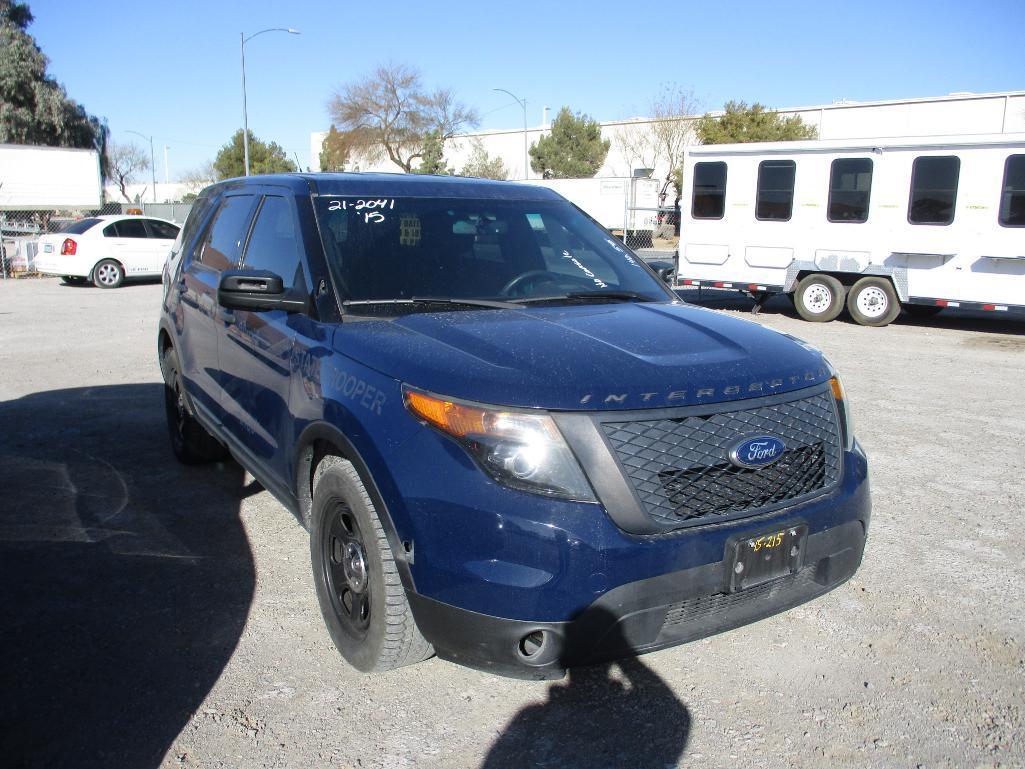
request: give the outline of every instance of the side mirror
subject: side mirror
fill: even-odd
[[[260,311],[281,310],[292,313],[305,312],[308,308],[306,299],[296,299],[293,293],[284,289],[283,279],[278,275],[269,271],[228,270],[222,273],[218,287],[218,304],[227,309]]]
[[[655,271],[661,280],[666,283],[671,285],[675,276],[675,264],[671,262],[662,260],[658,260],[648,262],[648,266]]]

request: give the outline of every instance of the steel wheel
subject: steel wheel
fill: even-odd
[[[813,274],[806,277],[799,282],[794,293],[794,301],[795,307],[803,319],[814,322],[825,322],[833,320],[842,312],[844,305],[844,287],[835,277],[824,274]]]
[[[847,302],[848,310],[852,318],[861,325],[877,327],[886,326],[899,315],[901,307],[893,287],[888,279],[880,277],[866,277],[861,279],[851,287]]]
[[[346,631],[360,641],[365,638],[371,621],[372,597],[365,543],[358,523],[346,505],[336,501],[328,513],[328,525],[324,527],[322,544],[323,550],[324,577],[329,588],[329,593],[336,615],[343,620]]]
[[[388,670],[421,661],[434,652],[418,630],[405,594],[391,548],[372,501],[352,464],[338,456],[328,454],[319,462],[313,475],[310,544],[314,582],[322,614],[331,637],[343,657],[356,669],[365,672]]]

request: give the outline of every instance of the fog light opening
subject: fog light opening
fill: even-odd
[[[539,630],[535,630],[523,636],[519,641],[518,648],[520,655],[527,659],[533,658],[540,654],[545,647],[548,639],[545,631]]]

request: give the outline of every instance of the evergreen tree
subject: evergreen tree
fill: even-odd
[[[490,157],[479,139],[475,139],[470,157],[459,174],[465,176],[499,180],[508,180],[509,172],[501,157]]]
[[[448,167],[443,155],[444,149],[444,139],[436,132],[431,132],[423,140],[421,161],[419,167],[412,169],[412,173],[423,174],[450,175],[454,174],[454,168]]]
[[[87,113],[83,106],[69,98],[63,86],[46,73],[48,61],[27,29],[34,19],[27,4],[13,0],[0,0],[0,143],[95,149],[105,158],[109,131],[104,121]],[[100,166],[106,171],[105,163]]]
[[[287,156],[283,148],[274,142],[264,143],[249,130],[249,147],[250,175],[292,172],[297,170],[296,165]],[[245,172],[243,139],[242,130],[238,129],[230,141],[219,150],[213,164],[213,169],[218,180],[243,176]]]
[[[334,124],[332,124],[324,140],[319,158],[321,171],[344,171],[350,156],[350,147],[345,135],[337,130]]]
[[[718,117],[707,114],[696,122],[696,133],[703,144],[712,144],[787,141],[818,138],[817,129],[804,123],[799,116],[784,117],[760,104],[756,103],[750,106],[743,102],[730,101],[725,104],[723,115]]]
[[[588,115],[574,114],[567,107],[563,107],[553,122],[550,134],[543,137],[530,147],[531,168],[546,178],[592,178],[602,166],[608,153],[611,141],[602,139],[600,125]]]

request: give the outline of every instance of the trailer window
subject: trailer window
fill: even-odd
[[[724,215],[727,169],[726,162],[700,162],[695,164],[694,171],[692,209],[692,217],[696,219],[722,219]]]
[[[832,222],[844,222],[857,223],[867,221],[868,216],[873,168],[873,161],[869,158],[841,158],[833,161],[831,165],[830,188],[827,215],[827,219]]]
[[[908,221],[913,224],[947,225],[953,222],[959,175],[960,159],[955,156],[934,157],[925,156],[914,159],[912,170],[911,190],[908,213]]]
[[[796,168],[796,163],[791,160],[769,160],[759,163],[757,184],[755,217],[760,220],[777,221],[790,221],[792,214]]]
[[[1003,181],[999,215],[999,222],[1002,226],[1015,227],[1025,226],[1025,155],[1010,155],[1006,161]]]

